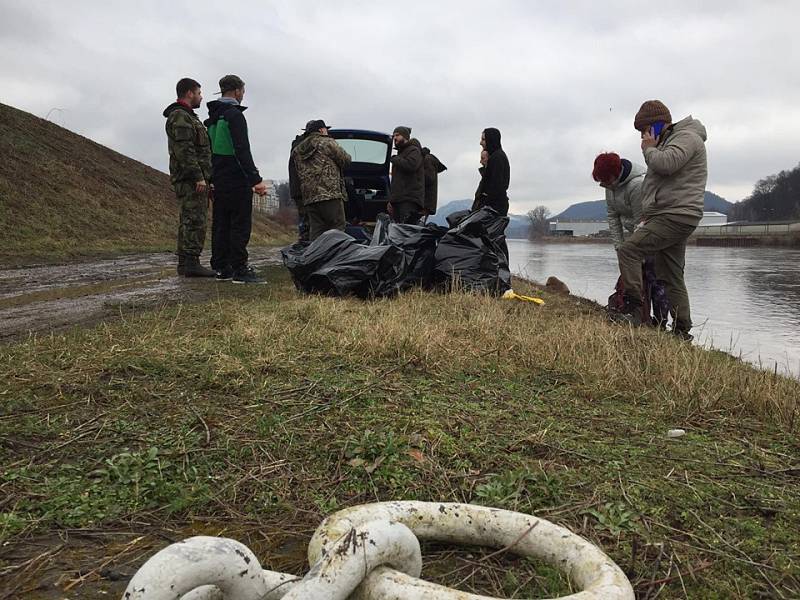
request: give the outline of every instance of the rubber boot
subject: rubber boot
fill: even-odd
[[[184,276],[188,278],[191,277],[216,277],[216,272],[201,265],[197,256],[191,256],[187,255],[185,259]]]
[[[180,277],[185,275],[185,255],[179,253],[178,258],[177,269],[177,273]]]

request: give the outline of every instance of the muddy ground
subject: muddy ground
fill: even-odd
[[[12,341],[31,335],[39,335],[80,325],[86,325],[118,317],[127,311],[182,302],[197,302],[210,299],[224,292],[224,286],[232,286],[232,282],[217,282],[212,279],[189,279],[176,276],[175,268],[176,257],[171,253],[163,253],[129,255],[89,262],[77,262],[55,265],[36,265],[23,268],[0,268],[0,342]],[[281,259],[276,248],[250,248],[250,262],[256,269],[279,264]]]

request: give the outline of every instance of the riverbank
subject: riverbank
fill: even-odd
[[[227,286],[210,302],[147,308],[95,327],[29,339],[0,348],[0,465],[0,590],[29,598],[106,598],[122,592],[126,580],[146,558],[172,540],[199,533],[232,536],[250,545],[268,568],[304,574],[305,545],[323,517],[338,508],[376,500],[411,499],[471,502],[533,513],[567,527],[598,545],[628,573],[639,597],[742,598],[800,595],[800,488],[797,484],[800,383],[653,332],[608,325],[595,303],[516,285],[519,291],[543,295],[545,307],[478,296],[411,293],[395,299],[370,302],[298,296],[282,268],[266,268],[270,286]],[[510,597],[557,596],[570,587],[553,568],[486,551],[426,545],[423,577],[462,589]],[[667,430],[685,428],[687,435],[672,440]]]

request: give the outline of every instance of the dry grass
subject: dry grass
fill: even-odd
[[[168,307],[81,332],[43,337],[1,349],[0,465],[0,539],[0,588],[35,598],[99,598],[121,591],[126,577],[165,541],[200,532],[227,535],[250,544],[268,567],[303,574],[305,545],[321,518],[340,507],[377,500],[412,499],[474,502],[534,513],[565,526],[597,543],[628,573],[640,598],[791,598],[800,595],[800,494],[797,478],[800,450],[795,413],[800,384],[656,333],[609,326],[593,303],[547,295],[545,308],[472,295],[411,293],[396,299],[371,302],[297,296],[282,273],[273,270],[269,288],[237,290],[239,296],[196,306]],[[427,545],[423,577],[462,589],[508,597],[553,596],[569,592],[569,583],[550,567],[478,550]],[[687,436],[672,441],[664,435],[669,427],[685,427]]]

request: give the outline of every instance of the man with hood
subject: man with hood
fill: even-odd
[[[596,157],[592,174],[593,179],[605,189],[605,194],[608,224],[615,250],[618,250],[624,239],[624,232],[633,233],[636,227],[641,221],[642,210],[641,197],[641,188],[647,169],[627,159],[621,158],[618,154],[611,152],[601,154]]]
[[[417,224],[421,219],[425,206],[425,174],[423,157],[419,141],[411,139],[411,128],[404,126],[397,126],[393,132],[393,139],[397,154],[391,158],[392,172],[390,195],[387,209],[394,222],[408,224]]]
[[[342,171],[351,163],[351,157],[328,133],[329,126],[322,119],[308,121],[305,128],[305,135],[292,152],[292,159],[296,168],[303,203],[309,227],[309,240],[314,241],[325,231],[336,229],[344,231],[346,224],[344,202],[348,199]]]
[[[674,124],[668,107],[658,100],[649,100],[644,102],[635,117],[634,126],[641,134],[641,146],[648,170],[642,186],[642,223],[630,237],[621,244],[618,253],[619,263],[625,291],[625,299],[622,315],[623,320],[634,325],[640,325],[642,277],[641,262],[645,256],[654,255],[657,277],[665,282],[673,320],[673,333],[682,339],[691,340],[690,330],[692,326],[689,298],[684,279],[686,241],[699,224],[703,214],[705,186],[707,179],[706,130],[702,123],[689,116]]]
[[[213,277],[216,273],[200,265],[199,258],[203,249],[205,239],[208,205],[208,188],[211,172],[211,160],[210,145],[207,130],[194,111],[201,106],[202,94],[200,83],[190,78],[182,78],[176,85],[177,100],[166,108],[163,113],[167,120],[165,125],[168,142],[170,177],[178,201],[180,214],[177,241],[178,275],[189,277]]]
[[[425,187],[424,192],[424,211],[425,217],[436,214],[438,199],[438,174],[448,169],[437,157],[430,152],[429,148],[423,147],[421,151],[423,158]]]
[[[491,207],[502,216],[507,216],[509,208],[509,201],[507,193],[510,181],[510,167],[508,159],[501,145],[501,132],[495,128],[487,128],[482,132],[480,144],[489,153],[482,177],[482,188],[479,200],[479,208],[485,206]]]
[[[250,148],[247,125],[244,114],[246,107],[241,104],[245,91],[245,82],[236,75],[226,75],[219,80],[221,99],[208,103],[209,117],[206,121],[211,141],[212,155],[212,181],[214,188],[212,246],[212,268],[217,270],[217,279],[250,284],[264,283],[249,265],[247,247],[250,238],[252,225],[252,202],[253,192],[263,196],[268,191],[254,163]]]

